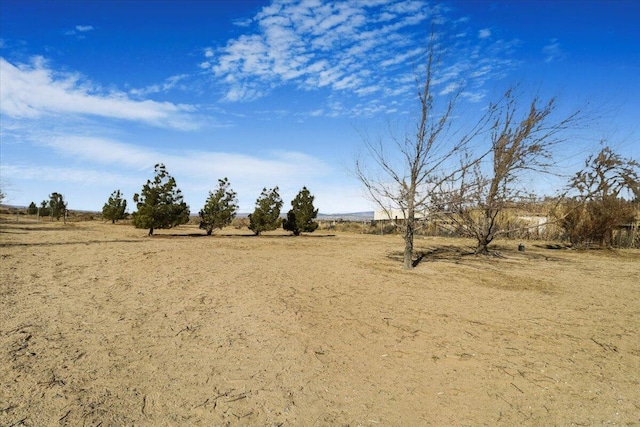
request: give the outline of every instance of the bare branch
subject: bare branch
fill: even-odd
[[[487,247],[496,236],[506,232],[498,227],[498,217],[510,201],[516,200],[521,195],[518,183],[524,172],[532,172],[547,173],[553,165],[553,156],[555,147],[566,139],[566,131],[575,125],[580,115],[579,110],[558,121],[551,120],[556,108],[556,99],[552,98],[543,104],[538,97],[533,97],[523,112],[520,107],[520,97],[516,95],[516,88],[509,88],[497,103],[491,104],[486,121],[489,125],[490,146],[487,151],[476,154],[467,154],[472,160],[466,160],[460,174],[451,176],[451,180],[445,181],[448,187],[440,186],[441,191],[435,204],[440,212],[445,212],[448,220],[459,226],[460,232],[478,240],[477,253],[488,253]],[[491,159],[490,167],[484,163],[487,158]]]

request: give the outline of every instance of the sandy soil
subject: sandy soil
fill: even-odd
[[[196,227],[160,231],[152,238],[130,226],[95,223],[4,223],[0,227],[0,426],[38,426],[166,426],[170,425],[245,426],[347,426],[640,425],[640,251],[589,251],[554,250],[528,241],[525,253],[515,251],[518,242],[498,242],[501,258],[463,255],[468,241],[419,237],[416,247],[429,253],[413,272],[401,270],[401,237],[347,234],[288,237],[278,233],[257,238],[229,228],[223,236],[199,237]]]

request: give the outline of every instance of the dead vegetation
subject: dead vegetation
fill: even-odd
[[[497,241],[494,256],[473,256],[474,241],[417,236],[414,248],[424,257],[412,271],[401,270],[400,236],[317,231],[326,238],[274,238],[285,233],[248,238],[245,231],[227,227],[220,235],[196,239],[197,226],[157,231],[157,236],[147,238],[142,230],[94,221],[81,223],[0,223],[0,426],[80,425],[266,425],[635,425],[640,423],[640,341],[636,338],[640,325],[640,252],[636,250],[577,251],[552,243],[528,242],[522,252],[515,241]]]

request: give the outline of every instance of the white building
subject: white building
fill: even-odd
[[[396,222],[405,220],[405,215],[403,211],[399,209],[389,209],[387,210],[382,210],[374,211],[374,221],[387,221]],[[423,219],[428,215],[424,212],[415,211],[415,219]]]

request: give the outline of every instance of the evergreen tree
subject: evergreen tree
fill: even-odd
[[[30,215],[34,215],[38,213],[38,208],[34,202],[31,202],[27,209],[27,214]]]
[[[265,187],[256,202],[256,207],[253,213],[249,215],[250,224],[249,225],[249,229],[253,231],[257,235],[264,231],[269,231],[277,229],[280,224],[280,210],[283,203],[278,192],[279,189],[276,185],[276,187],[268,191]]]
[[[317,217],[318,209],[314,209],[313,203],[314,198],[306,187],[305,186],[291,202],[292,208],[288,213],[287,217],[283,222],[283,229],[293,232],[296,237],[302,232],[314,232],[318,227],[318,223],[313,220]]]
[[[199,228],[206,230],[207,235],[211,235],[213,230],[217,228],[221,229],[230,224],[235,217],[238,208],[236,194],[230,187],[227,177],[218,180],[219,184],[217,191],[215,193],[209,192],[209,196],[203,208],[199,213],[200,219],[200,223]]]
[[[43,200],[39,209],[39,214],[41,217],[45,217],[50,215],[49,201]]]
[[[61,216],[64,217],[66,212],[67,204],[64,200],[64,198],[62,194],[55,192],[50,195],[50,200],[49,204],[51,211],[51,216],[56,218],[56,220],[59,220]]]
[[[102,211],[103,218],[107,220],[111,220],[113,224],[119,220],[127,218],[126,208],[127,210],[127,201],[122,196],[120,190],[115,190],[111,195],[108,200],[104,205]]]
[[[132,213],[133,223],[136,228],[148,228],[150,237],[155,229],[171,228],[188,222],[190,213],[188,205],[184,202],[181,192],[177,187],[175,179],[166,171],[165,165],[161,164],[155,164],[155,176],[152,182],[149,179],[142,189],[141,194],[135,193],[133,199],[137,206],[137,212]]]

